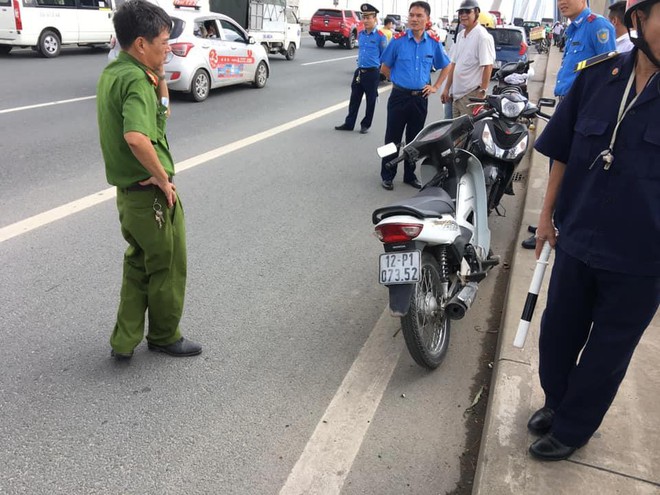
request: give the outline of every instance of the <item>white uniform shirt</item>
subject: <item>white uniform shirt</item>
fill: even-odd
[[[465,36],[465,29],[458,34],[455,46],[453,46],[451,60],[455,64],[451,92],[454,99],[460,98],[481,86],[483,73],[483,66],[495,64],[495,52],[494,39],[483,26],[477,25]]]
[[[634,48],[634,45],[631,41],[628,33],[624,34],[616,39],[616,50],[620,53],[624,53],[630,51]]]

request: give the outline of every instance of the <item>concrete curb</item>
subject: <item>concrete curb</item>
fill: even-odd
[[[620,391],[603,423],[588,445],[576,452],[570,460],[557,463],[544,463],[532,459],[526,451],[534,438],[527,432],[526,424],[531,414],[543,404],[543,395],[538,379],[538,336],[540,317],[544,308],[551,266],[547,271],[524,349],[516,349],[512,345],[535,266],[534,251],[517,248],[512,261],[512,269],[487,413],[473,488],[473,495],[536,494],[660,494],[660,431],[656,428],[657,410],[660,403],[657,393],[660,388],[660,371],[657,366],[657,357],[660,353],[660,324],[658,316],[642,339]],[[528,177],[528,188],[518,242],[527,237],[526,226],[537,222],[548,177],[548,159],[534,151]],[[561,56],[556,50],[551,50],[546,71],[543,96],[551,97]],[[545,125],[539,122],[537,136]]]

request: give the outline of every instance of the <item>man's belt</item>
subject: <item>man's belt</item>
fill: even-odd
[[[413,89],[404,88],[395,84],[393,84],[393,89],[410,95],[413,96],[423,96],[423,90],[411,90]]]
[[[142,185],[138,182],[138,183],[133,184],[123,188],[120,188],[124,191],[151,191],[159,187],[157,186],[152,184]],[[172,183],[172,177],[168,178],[169,182]],[[147,180],[149,179],[144,179]]]
[[[358,68],[358,70],[362,73],[379,71],[381,69],[378,67],[370,67],[368,68]]]

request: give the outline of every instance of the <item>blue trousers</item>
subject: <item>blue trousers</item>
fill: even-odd
[[[548,292],[547,305],[541,322],[539,371],[541,384],[545,394],[545,406],[552,408],[556,413],[551,432],[564,444],[578,447],[584,445],[598,428],[611,404],[624,377],[637,344],[654,316],[660,302],[660,277],[642,277],[596,269],[569,255],[558,246]]]
[[[366,95],[366,108],[365,115],[360,124],[362,128],[369,128],[371,127],[378,95],[378,87],[380,80],[380,74],[379,70],[369,70],[357,69],[354,74],[351,86],[351,95],[349,105],[349,111],[345,121],[345,126],[354,129],[363,95]]]
[[[408,92],[393,88],[388,101],[387,112],[387,123],[385,137],[385,144],[390,143],[400,145],[405,129],[406,143],[410,143],[424,126],[428,110],[428,99],[419,95],[413,96]],[[392,181],[396,175],[396,169],[387,170],[384,165],[398,156],[394,154],[383,158],[381,165],[381,176],[382,180]],[[415,163],[409,163],[407,160],[404,164],[404,182],[409,182],[416,180],[415,169]]]

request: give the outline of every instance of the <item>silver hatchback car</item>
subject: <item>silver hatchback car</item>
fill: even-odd
[[[165,75],[169,89],[189,93],[193,100],[199,102],[204,100],[208,97],[210,89],[218,87],[246,83],[252,83],[255,88],[263,88],[266,84],[270,71],[269,61],[265,49],[254,41],[233,19],[221,14],[188,9],[179,8],[170,13],[173,23],[170,39],[172,53],[165,65]]]

